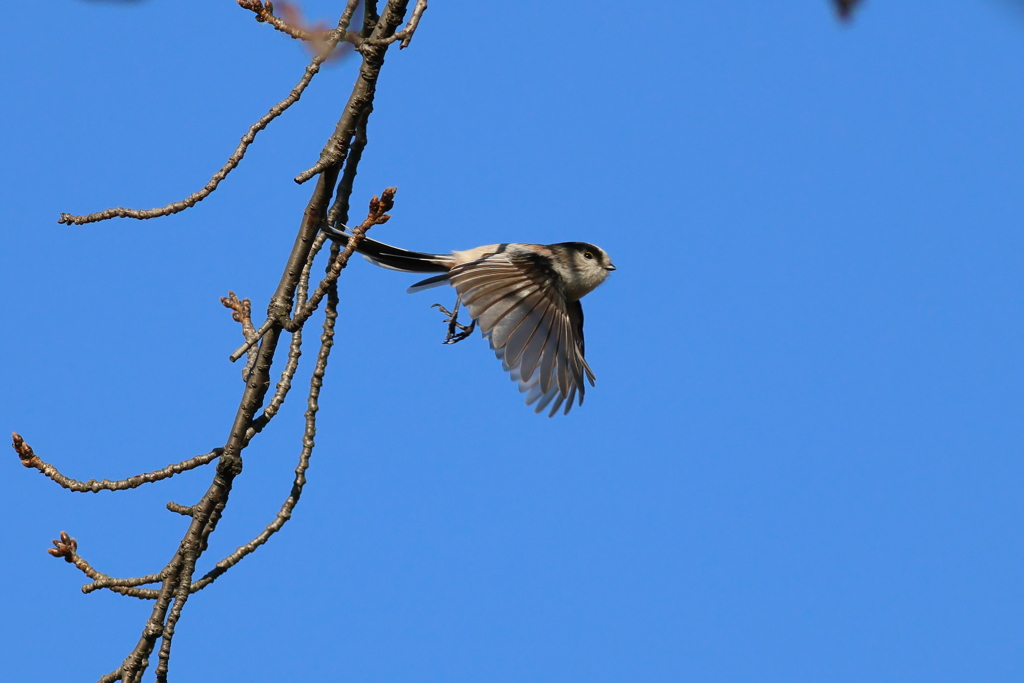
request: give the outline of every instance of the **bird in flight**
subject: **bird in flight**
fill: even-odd
[[[363,237],[355,249],[374,265],[403,272],[437,273],[407,288],[412,293],[447,284],[455,288],[458,298],[452,313],[438,305],[449,318],[448,344],[467,338],[477,324],[521,392],[526,394],[526,405],[535,404],[536,414],[550,407],[549,416],[553,416],[563,405],[567,415],[577,398],[582,406],[586,380],[593,386],[596,378],[584,358],[583,311],[579,300],[602,283],[615,268],[605,250],[586,242],[569,242],[546,245],[514,243],[494,244],[448,254],[432,254],[405,250]],[[456,322],[460,302],[468,307],[473,323],[468,327]],[[327,236],[346,244],[351,235],[326,226]]]

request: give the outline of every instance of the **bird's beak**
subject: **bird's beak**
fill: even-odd
[[[611,271],[617,270],[617,268],[612,264],[608,264],[610,265],[606,266],[606,270]]]

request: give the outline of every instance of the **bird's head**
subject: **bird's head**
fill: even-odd
[[[592,244],[581,242],[569,242],[550,246],[554,249],[561,252],[562,259],[569,267],[570,273],[563,275],[566,283],[566,294],[570,300],[578,300],[604,282],[610,272],[616,269],[607,253],[603,249]]]

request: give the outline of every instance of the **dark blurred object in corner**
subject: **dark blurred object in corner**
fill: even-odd
[[[835,9],[841,21],[847,22],[851,21],[855,9],[861,2],[861,0],[832,0]]]

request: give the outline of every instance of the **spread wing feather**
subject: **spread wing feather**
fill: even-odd
[[[546,319],[541,322],[524,349],[523,353],[519,360],[521,375],[528,381],[533,375],[535,370],[538,366],[542,353],[548,342],[553,328]],[[553,315],[554,304],[548,303],[548,307],[545,311],[546,316]]]
[[[504,347],[504,361],[507,369],[513,365],[518,363],[526,343],[540,322],[547,306],[543,292],[536,291],[520,303],[514,312],[509,314],[497,324],[491,334],[492,343],[497,347]]]
[[[530,311],[513,331],[509,334],[506,344],[504,360],[506,370],[519,364],[524,374],[531,375],[535,363],[527,369],[525,356],[531,342],[542,333],[541,326],[545,318],[549,313],[550,305],[542,293],[538,292],[529,303],[531,307]]]
[[[567,414],[577,399],[582,404],[587,379],[593,386],[594,376],[584,358],[582,307],[578,301],[566,302],[559,277],[533,255],[503,252],[453,267],[449,273],[450,281],[503,364],[526,397],[526,405],[534,405],[538,413],[550,407],[549,417],[563,407]]]

